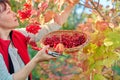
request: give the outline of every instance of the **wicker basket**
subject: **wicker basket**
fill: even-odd
[[[59,31],[54,31],[49,33],[43,37],[42,38],[40,42],[42,46],[45,46],[44,41],[45,43],[46,38],[50,37],[48,38],[50,38],[54,35],[59,36],[57,37],[62,37],[60,36],[64,34],[65,36],[66,34],[71,36],[76,33],[80,35],[84,35],[85,39],[85,42],[80,45],[70,48],[66,48],[65,46],[65,51],[63,52],[72,53],[78,51],[85,46],[85,45],[88,41],[88,37],[85,33],[74,30],[57,30]],[[54,51],[54,48],[52,47],[48,48],[53,51]]]

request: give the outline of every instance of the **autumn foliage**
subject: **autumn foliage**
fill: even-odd
[[[77,4],[77,8],[79,6],[83,6],[84,8],[82,14],[77,16],[82,16],[79,18],[84,18],[84,20],[80,22],[75,25],[75,28],[77,31],[85,33],[89,38],[89,42],[83,47],[79,49],[79,51],[69,54],[66,52],[64,52],[65,48],[72,48],[83,44],[86,40],[84,36],[75,34],[72,36],[66,35],[68,34],[61,35],[61,38],[54,35],[50,37],[46,37],[44,44],[49,45],[59,52],[62,52],[63,56],[59,57],[56,61],[51,61],[48,63],[41,63],[38,69],[37,69],[40,76],[40,80],[91,80],[119,80],[120,78],[118,79],[115,77],[118,72],[113,70],[113,67],[115,63],[119,61],[120,51],[120,11],[119,7],[120,5],[120,1],[118,0],[107,0],[111,2],[112,7],[110,6],[104,6],[104,4],[100,4],[102,0],[79,0],[81,1],[75,0],[25,0],[28,1],[24,4],[22,9],[18,11],[19,17],[21,22],[24,23],[24,22],[30,24],[26,26],[26,30],[31,33],[35,34],[41,29],[39,25],[47,23],[50,21],[55,18],[56,14],[62,12],[65,8],[65,7],[69,5]],[[88,14],[84,11],[87,7],[91,13]],[[32,45],[37,46],[36,44],[32,43],[31,42]],[[35,47],[33,48],[37,49],[39,48]],[[86,15],[84,17],[83,13],[84,14]],[[64,24],[67,25],[68,23]],[[119,65],[116,66],[120,67]],[[37,9],[36,7],[37,4]],[[73,22],[68,22],[71,23]]]

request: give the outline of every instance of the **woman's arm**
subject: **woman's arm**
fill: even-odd
[[[25,80],[34,68],[36,65],[37,64],[35,60],[33,59],[26,65],[24,66],[26,67],[24,67],[19,71],[13,74],[13,79],[16,80]]]
[[[46,53],[46,49],[49,47],[47,46],[45,47],[37,53],[29,63],[19,71],[13,74],[13,76],[14,80],[25,80],[34,68],[38,63],[44,61],[56,58],[51,56],[47,54]]]

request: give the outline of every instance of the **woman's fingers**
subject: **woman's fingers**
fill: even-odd
[[[44,46],[42,50],[43,51],[46,53],[49,47],[49,45],[45,46]]]

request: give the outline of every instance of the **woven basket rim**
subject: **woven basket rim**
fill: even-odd
[[[53,31],[47,34],[41,38],[40,42],[42,46],[45,46],[44,43],[43,43],[46,38],[46,37],[50,36],[49,37],[54,34],[58,34],[57,35],[68,33],[67,34],[77,33],[82,34],[85,36],[86,40],[84,43],[78,46],[71,48],[65,48],[65,51],[63,52],[72,52],[80,50],[82,48],[88,43],[89,39],[87,35],[87,34],[84,33],[76,30],[56,30],[58,31]],[[51,46],[49,49],[54,51],[54,50]]]

